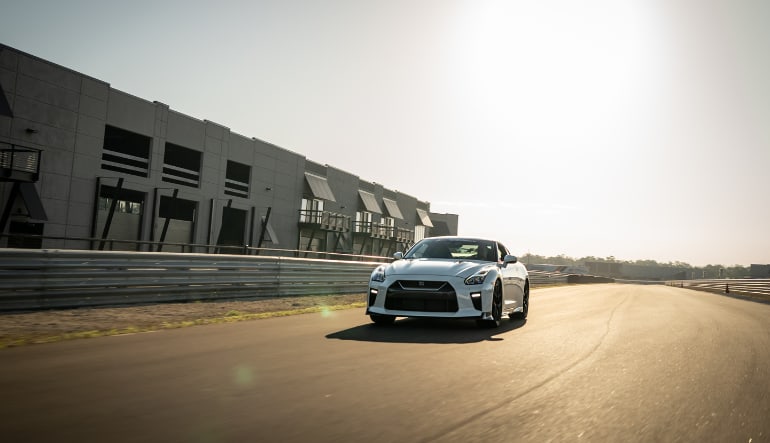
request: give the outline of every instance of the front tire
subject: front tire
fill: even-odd
[[[529,291],[530,293],[529,284],[528,280],[525,284],[524,293],[522,299],[522,308],[523,308],[521,312],[515,312],[510,314],[509,317],[516,320],[524,320],[527,318],[529,306]]]
[[[492,312],[491,312],[493,319],[489,320],[477,320],[477,324],[482,327],[491,328],[495,328],[499,327],[502,317],[503,304],[502,291],[502,283],[498,280],[495,284],[493,292],[492,305]]]
[[[370,318],[375,324],[380,325],[392,325],[397,317],[391,315],[377,314],[373,313],[369,314]]]

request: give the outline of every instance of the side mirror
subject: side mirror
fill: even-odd
[[[503,260],[504,264],[512,263],[516,263],[518,262],[518,258],[516,256],[512,255],[506,255]]]
[[[393,254],[394,261],[395,260],[399,260],[403,258],[403,253],[401,252],[397,252]]]

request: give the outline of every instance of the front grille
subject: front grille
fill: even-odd
[[[386,309],[405,311],[440,312],[458,312],[458,306],[456,294],[453,288],[448,282],[426,281],[410,281],[397,281],[389,287],[386,295],[385,304]]]
[[[451,286],[447,282],[439,281],[431,281],[409,280],[399,280],[393,284],[400,289],[405,290],[428,291],[437,291],[442,290],[443,286],[448,286],[451,290]]]

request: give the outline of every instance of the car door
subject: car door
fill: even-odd
[[[510,254],[507,248],[500,243],[497,243],[498,255],[498,262],[503,279],[504,291],[504,310],[511,310],[522,305],[523,301],[523,275],[520,270],[521,266],[517,263],[503,263],[504,257]]]

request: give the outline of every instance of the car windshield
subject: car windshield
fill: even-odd
[[[416,259],[420,258],[441,259],[480,260],[494,262],[498,261],[497,252],[494,242],[482,240],[470,239],[427,239],[420,242],[408,251],[404,258],[408,258]]]

